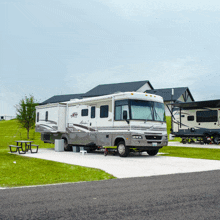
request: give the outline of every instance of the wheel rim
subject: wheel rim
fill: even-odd
[[[118,150],[119,154],[123,155],[125,152],[125,145],[121,144],[118,146]]]
[[[219,142],[219,137],[217,136],[215,136],[213,141],[214,141],[215,144],[218,144]]]
[[[66,139],[64,139],[64,149],[68,150],[67,149],[68,145]]]

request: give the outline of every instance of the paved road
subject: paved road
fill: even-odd
[[[220,175],[220,171],[209,171],[205,172],[181,174],[119,179],[95,182],[87,182],[59,185],[22,188],[6,189],[0,190],[0,219],[133,219],[213,219],[220,219],[220,188],[219,183]]]

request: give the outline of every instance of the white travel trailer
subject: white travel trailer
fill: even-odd
[[[207,101],[204,101],[184,103],[178,103],[173,105],[172,131],[172,134],[177,137],[181,137],[184,144],[187,139],[191,139],[195,138],[201,140],[205,143],[209,143],[211,139],[215,144],[219,144],[220,134],[220,100],[211,100]]]
[[[54,143],[56,139],[64,139],[65,146],[65,150],[70,150],[70,146],[83,146],[88,150],[93,150],[102,148],[108,146],[109,148],[116,147],[119,155],[123,157],[127,156],[132,149],[136,149],[141,152],[146,150],[149,155],[156,155],[159,149],[167,145],[168,141],[167,136],[167,131],[163,98],[159,96],[145,93],[133,92],[126,92],[122,93],[119,93],[97,97],[71,100],[67,102],[42,105],[36,106],[36,132],[41,132],[41,139],[45,142],[50,143]]]

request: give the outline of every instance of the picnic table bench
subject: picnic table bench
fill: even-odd
[[[25,150],[24,152],[21,146],[13,145],[9,145],[9,150],[10,148],[11,153],[14,153],[18,151],[20,155],[21,154],[25,154],[26,152]],[[16,150],[12,150],[12,148],[16,148]]]
[[[11,153],[14,153],[18,151],[20,155],[21,154],[24,154],[30,150],[32,154],[33,153],[37,153],[38,151],[38,149],[39,145],[33,144],[30,143],[34,141],[31,141],[22,140],[20,141],[14,141],[18,144],[16,145],[9,145],[9,150],[10,148]],[[36,147],[36,150],[33,150],[32,147],[33,145],[35,149]],[[23,150],[23,148],[22,144],[24,143],[25,145]],[[11,150],[14,148],[16,148],[16,150]]]
[[[30,148],[31,153],[37,153],[38,151],[38,149],[39,145],[33,144],[29,145],[28,144],[29,150]],[[37,148],[36,149],[34,152],[32,148],[33,146]]]

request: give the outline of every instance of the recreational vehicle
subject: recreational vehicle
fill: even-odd
[[[215,144],[219,144],[220,132],[220,100],[212,100],[208,101],[193,102],[185,103],[178,103],[173,105],[172,118],[172,134],[177,137],[181,137],[184,144],[188,140],[193,141],[193,138],[199,139],[203,143],[208,143],[212,140]]]
[[[42,140],[47,143],[54,143],[56,139],[64,139],[65,150],[70,150],[70,146],[83,146],[88,150],[94,150],[109,147],[116,148],[119,156],[126,157],[131,150],[137,150],[141,152],[146,151],[150,155],[156,155],[159,149],[167,145],[168,141],[167,136],[167,131],[163,98],[159,96],[145,93],[133,92],[126,92],[120,93],[96,97],[80,99],[76,99],[61,103],[48,104],[36,106],[36,132],[40,132]]]

